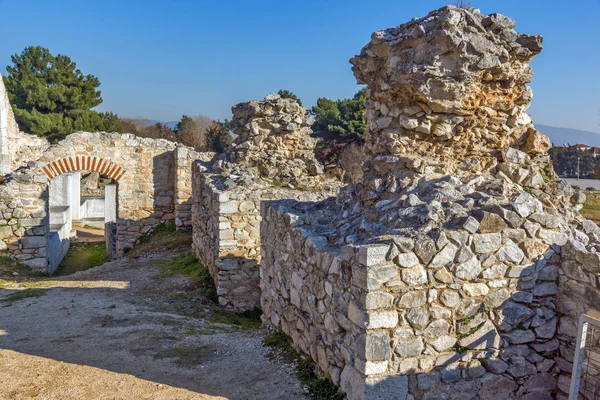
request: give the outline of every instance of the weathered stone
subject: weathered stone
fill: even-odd
[[[427,292],[423,290],[420,291],[416,291],[410,292],[403,294],[399,301],[397,306],[400,308],[412,308],[419,307],[427,303]]]
[[[523,357],[517,356],[510,358],[509,362],[509,366],[507,372],[512,376],[516,378],[523,378],[537,373],[537,370],[534,365],[530,363]]]
[[[365,303],[365,308],[368,310],[373,310],[377,309],[390,308],[393,304],[394,298],[391,294],[383,292],[370,292],[366,294]]]
[[[516,329],[511,332],[503,334],[503,338],[507,339],[509,343],[514,344],[520,344],[533,342],[536,338],[536,335],[530,330],[524,330]]]
[[[456,344],[457,340],[457,339],[451,336],[447,335],[443,335],[432,341],[430,343],[434,348],[436,351],[441,352],[445,351],[451,348]]]
[[[484,366],[491,372],[495,374],[501,374],[505,372],[508,368],[508,364],[501,359],[483,359],[481,360]]]
[[[460,298],[457,292],[453,290],[446,289],[441,292],[440,299],[441,302],[448,307],[452,308],[456,306],[459,302]]]
[[[398,255],[397,259],[400,266],[405,268],[409,268],[419,264],[419,260],[415,254],[416,253],[410,252],[408,253],[402,253]]]
[[[493,324],[489,321],[486,321],[483,325],[479,327],[477,331],[459,340],[458,342],[460,346],[473,350],[481,350],[491,348],[500,348],[501,338]]]
[[[418,338],[402,340],[396,344],[395,353],[400,357],[414,357],[420,355],[424,349],[424,345],[422,339]]]
[[[402,269],[401,273],[402,279],[405,283],[411,286],[427,284],[428,281],[427,274],[424,268],[419,265],[411,268]]]
[[[507,301],[495,311],[498,319],[497,324],[502,326],[503,330],[511,330],[512,328],[525,321],[534,315],[534,311],[527,307],[517,303],[511,301]]]
[[[506,242],[498,252],[496,255],[497,259],[502,262],[509,262],[515,264],[519,264],[523,260],[524,256],[523,252],[515,243],[508,239]]]
[[[365,356],[367,361],[380,361],[389,360],[391,357],[391,350],[389,338],[387,334],[383,332],[377,332],[366,335],[365,339]]]
[[[485,234],[486,233],[496,233],[503,232],[507,227],[507,225],[503,218],[498,215],[499,214],[486,213],[480,221],[479,225],[478,232]]]
[[[429,313],[426,309],[422,308],[413,308],[406,313],[405,317],[411,326],[418,329],[423,329],[428,325],[429,321]]]
[[[460,279],[467,280],[471,280],[476,278],[481,272],[482,268],[480,263],[478,259],[474,257],[470,260],[463,263],[457,265],[455,271],[455,275]]]
[[[480,296],[484,296],[488,294],[489,290],[488,286],[486,284],[480,283],[468,283],[463,285],[463,289],[465,293],[469,296],[475,297]]]

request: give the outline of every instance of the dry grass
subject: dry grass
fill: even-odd
[[[598,224],[600,224],[600,192],[586,192],[587,199],[582,210],[581,209],[581,214],[586,218],[592,220]]]

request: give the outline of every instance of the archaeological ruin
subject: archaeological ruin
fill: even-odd
[[[50,144],[44,140],[18,131],[5,94],[0,104],[2,112],[0,142],[3,164],[14,172],[6,175],[0,185],[0,208],[2,215],[0,222],[0,249],[19,262],[35,270],[48,273],[54,272],[68,249],[72,220],[78,218],[84,204],[80,204],[80,171],[94,171],[112,178],[115,183],[107,186],[104,205],[105,231],[110,259],[119,257],[141,237],[150,233],[160,224],[174,223],[181,229],[191,228],[191,163],[196,160],[209,160],[214,155],[207,153],[198,153],[182,145],[159,139],[138,138],[130,134],[80,132],[73,134],[56,144]],[[4,94],[4,88],[0,83],[0,94]]]
[[[532,99],[530,62],[542,49],[542,36],[516,33],[514,20],[500,14],[482,15],[479,10],[447,6],[399,26],[377,32],[350,62],[357,82],[367,87],[364,177],[360,183],[345,186],[326,178],[314,154],[316,141],[312,136],[312,117],[294,100],[274,95],[233,106],[233,148],[224,154],[201,153],[165,140],[142,139],[129,134],[79,132],[54,145],[19,131],[0,80],[0,165],[4,177],[0,184],[0,251],[32,269],[52,273],[68,247],[70,222],[79,215],[79,171],[96,171],[111,178],[104,198],[106,233],[113,257],[119,257],[160,224],[173,223],[180,229],[193,229],[193,251],[214,279],[220,305],[239,311],[262,308],[264,324],[281,330],[351,400],[400,399],[568,399],[580,316],[600,311],[600,227],[578,214],[586,197],[556,177],[548,153],[550,140],[535,129],[527,110]]]

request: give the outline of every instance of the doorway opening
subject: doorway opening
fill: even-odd
[[[50,180],[49,201],[50,227],[49,241],[49,273],[53,274],[59,269],[66,269],[70,272],[95,266],[102,262],[115,259],[117,230],[116,224],[117,216],[117,196],[118,184],[114,179],[106,175],[95,171],[81,170],[61,174]]]

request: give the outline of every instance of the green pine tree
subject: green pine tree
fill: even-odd
[[[315,135],[324,139],[347,143],[352,142],[362,142],[366,133],[366,123],[364,117],[364,104],[366,100],[366,89],[361,89],[350,99],[344,99],[332,100],[325,98],[318,98],[317,105],[313,107],[311,111],[315,118],[315,122],[313,128]]]
[[[101,93],[98,89],[100,82],[96,76],[83,74],[69,57],[62,55],[53,56],[48,49],[37,46],[31,46],[24,49],[20,55],[16,54],[11,57],[13,65],[7,67],[8,75],[3,79],[17,121],[21,130],[54,139],[60,139],[76,131],[121,131],[116,114],[97,112],[91,109],[102,103]]]

